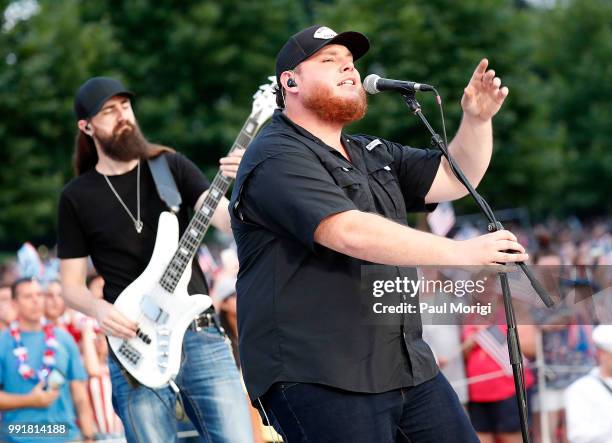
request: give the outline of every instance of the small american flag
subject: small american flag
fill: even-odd
[[[514,374],[510,363],[507,346],[507,341],[506,334],[496,325],[492,325],[476,333],[475,338],[476,343],[498,364],[504,373],[504,374],[510,376]]]
[[[206,245],[202,245],[199,250],[198,257],[198,263],[203,272],[207,275],[214,275],[217,270],[218,270],[219,266],[212,255],[210,251]]]
[[[444,202],[439,204],[437,208],[434,211],[427,215],[427,221],[432,233],[441,236],[446,236],[455,224],[455,215],[452,203],[448,202]]]

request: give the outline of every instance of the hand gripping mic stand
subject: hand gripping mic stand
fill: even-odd
[[[523,368],[523,362],[513,305],[512,304],[511,293],[506,272],[498,272],[502,290],[507,327],[507,340],[510,362],[512,366],[516,393],[519,410],[523,443],[531,443],[528,431],[528,415]],[[445,142],[433,129],[421,111],[421,108],[412,91],[407,91],[401,95],[412,112],[419,117],[432,135],[432,145],[439,148],[448,162],[455,176],[465,187],[489,221],[488,231],[492,232],[504,229],[502,224],[496,219],[492,210],[483,197],[478,194],[449,153]],[[554,303],[548,294],[540,284],[524,262],[518,264],[543,302],[548,307],[552,307]]]

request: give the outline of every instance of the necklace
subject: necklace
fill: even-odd
[[[44,339],[46,347],[43,356],[42,367],[37,373],[32,369],[28,363],[28,353],[27,349],[23,344],[21,340],[21,334],[18,321],[13,321],[10,325],[10,334],[16,343],[13,352],[19,363],[18,371],[25,380],[33,379],[37,374],[39,380],[46,380],[48,376],[55,366],[55,352],[58,346],[53,330],[53,325],[47,322],[43,322]]]
[[[140,215],[140,159],[137,166],[137,217],[135,218],[111,183],[107,175],[103,175],[109,187],[125,210],[133,221],[136,232],[139,234],[141,233],[143,226]]]

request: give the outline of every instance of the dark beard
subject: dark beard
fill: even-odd
[[[133,124],[129,122],[122,122],[114,128],[111,136],[107,137],[96,136],[96,137],[104,154],[114,160],[124,162],[147,157],[149,144],[142,134],[137,124]],[[120,132],[118,131],[125,126],[131,128]]]
[[[345,124],[362,119],[367,110],[367,101],[364,88],[360,88],[360,93],[358,98],[346,98],[333,95],[333,91],[330,87],[322,86],[316,88],[314,93],[309,96],[304,98],[303,105],[315,113],[321,120],[343,124]]]

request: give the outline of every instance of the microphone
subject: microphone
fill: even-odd
[[[408,81],[395,80],[382,78],[375,74],[370,74],[364,79],[363,84],[364,89],[370,94],[375,94],[384,91],[394,91],[402,93],[409,93],[419,91],[432,91],[434,90],[433,86],[425,84]]]

